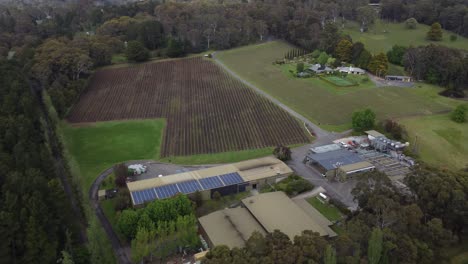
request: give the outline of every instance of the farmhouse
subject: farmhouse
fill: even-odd
[[[207,200],[211,198],[215,192],[225,195],[261,188],[263,185],[275,183],[278,178],[283,178],[292,174],[292,170],[283,162],[273,157],[266,157],[236,163],[176,174],[155,178],[132,182],[128,182],[127,186],[130,192],[133,205],[138,206],[142,205],[146,202],[158,199],[163,199],[171,197],[179,193],[183,193],[191,196],[197,191],[201,193],[203,199]]]
[[[355,67],[349,66],[351,67],[338,67],[337,70],[342,73],[352,74],[361,75],[365,74],[365,70]]]
[[[242,200],[242,207],[225,209],[207,215],[199,218],[201,229],[210,246],[222,245],[226,245],[230,247],[242,247],[254,231],[264,234],[272,232],[277,229],[294,239],[294,236],[299,235],[305,230],[310,230],[318,233],[322,236],[336,236],[336,234],[329,226],[333,224],[321,214],[306,201],[304,199],[292,200],[283,192],[271,192],[249,197]]]
[[[390,81],[409,82],[412,82],[412,77],[408,76],[400,76],[388,75],[385,78],[385,80]]]
[[[308,68],[308,71],[313,72],[317,74],[325,73],[327,74],[333,72],[333,69],[330,68],[325,65],[317,64],[315,64]]]
[[[309,153],[305,158],[304,162],[309,164],[313,166],[321,172],[324,177],[333,178],[338,177],[342,181],[346,180],[350,176],[355,173],[369,171],[374,169],[375,167],[371,164],[363,159],[357,154],[345,149],[336,150],[320,153]]]

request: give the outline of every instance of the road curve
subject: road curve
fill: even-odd
[[[118,237],[104,213],[99,203],[98,197],[98,193],[99,187],[104,180],[113,172],[113,166],[100,174],[93,183],[90,188],[89,193],[89,199],[91,203],[93,209],[100,222],[106,233],[110,241],[116,257],[119,263],[124,264],[131,264],[130,257],[127,251],[120,241]]]
[[[306,124],[312,129],[315,134],[316,138],[329,137],[331,133],[323,129],[289,107],[277,99],[243,78],[226,66],[223,62],[216,58],[216,52],[212,53],[212,57],[216,63],[220,66],[227,72],[234,77],[261,95],[265,97],[286,111],[291,115],[295,117],[300,120]]]

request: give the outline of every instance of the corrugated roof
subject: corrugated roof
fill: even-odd
[[[250,213],[247,209],[239,207],[237,208],[230,208],[214,212],[198,219],[201,225],[214,245],[226,245],[231,248],[236,247],[240,248],[244,246],[245,242],[251,235],[254,231],[258,231],[263,235],[267,234],[261,226]]]
[[[314,153],[306,155],[311,159],[318,163],[327,170],[332,170],[342,166],[357,163],[364,161],[359,155],[348,150],[343,149],[322,153]]]
[[[289,236],[291,240],[297,235],[301,235],[302,231],[307,230],[311,230],[318,233],[323,236],[329,234],[320,224],[315,221],[300,207],[294,202],[283,192],[272,192],[270,193],[265,193],[243,199],[242,202],[257,220],[268,232],[272,232],[277,229]]]
[[[300,207],[318,224],[328,233],[328,236],[333,237],[337,235],[330,227],[333,223],[324,216],[307,201],[304,199],[294,199],[293,201]]]
[[[376,167],[372,164],[366,161],[361,162],[356,163],[352,164],[346,165],[340,167],[340,170],[347,173],[356,171],[375,168]]]
[[[378,137],[385,137],[385,135],[384,135],[379,132],[375,130],[368,130],[370,131],[365,131],[365,133],[369,135],[377,138]]]
[[[140,204],[136,201],[140,202],[166,198],[171,196],[173,192],[172,189],[161,198],[158,194],[158,188],[172,187],[171,185],[179,184],[191,181],[199,181],[203,186],[202,190],[213,188],[217,184],[207,182],[204,185],[201,181],[209,181],[209,178],[220,176],[220,186],[226,186],[236,184],[242,182],[247,182],[277,176],[278,174],[285,175],[291,174],[292,171],[286,164],[270,155],[269,157],[249,160],[236,163],[218,166],[194,171],[186,172],[138,181],[126,183],[131,194],[134,204]],[[232,174],[238,175],[238,179],[223,179],[223,175]],[[187,193],[194,188],[185,188],[182,192]],[[174,190],[179,189],[177,185]],[[137,196],[135,200],[133,195]],[[217,181],[217,179],[211,179]]]
[[[329,145],[324,145],[316,147],[314,147],[310,148],[311,151],[315,153],[323,153],[327,152],[341,149],[341,147],[337,144],[327,144]]]

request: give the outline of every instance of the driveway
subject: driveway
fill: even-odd
[[[328,182],[318,171],[311,167],[304,164],[303,160],[308,150],[312,146],[318,146],[332,143],[332,141],[343,137],[350,133],[351,129],[342,133],[337,133],[326,131],[289,107],[284,104],[277,99],[243,78],[228,67],[216,57],[216,52],[213,52],[212,57],[217,64],[234,77],[261,95],[265,97],[286,111],[293,116],[305,123],[308,127],[312,129],[316,137],[315,142],[311,145],[309,144],[298,148],[292,149],[292,160],[287,163],[297,174],[310,181],[315,186],[321,186],[326,190],[328,195],[332,198],[340,201],[344,204],[351,210],[357,210],[357,204],[353,200],[353,196],[350,194],[356,183],[349,181],[344,183],[336,182]]]

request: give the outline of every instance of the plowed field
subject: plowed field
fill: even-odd
[[[227,74],[212,62],[198,58],[177,60],[146,64],[125,68],[106,69],[96,72],[87,90],[74,107],[68,117],[68,121],[74,123],[132,119],[167,118],[167,124],[161,149],[161,157],[176,156],[232,151],[267,147],[282,144],[288,145],[309,142],[308,136],[300,123],[283,110]]]

